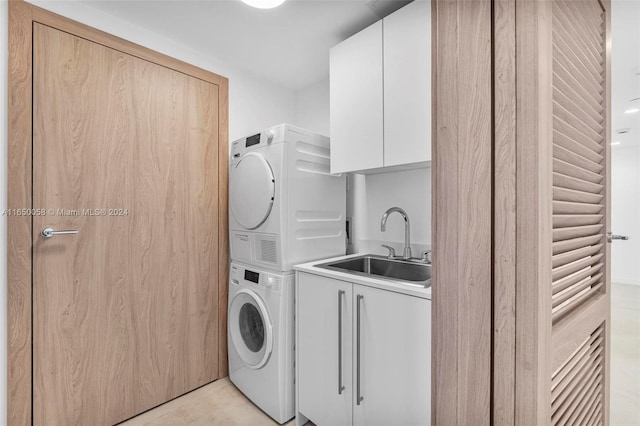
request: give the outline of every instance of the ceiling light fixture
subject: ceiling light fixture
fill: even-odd
[[[269,9],[277,7],[281,5],[286,0],[242,0],[244,3],[253,7],[261,9]]]
[[[611,143],[612,146],[619,145],[622,143],[620,141],[616,141]]]
[[[640,110],[639,108],[632,108],[627,110],[626,109],[625,114],[630,114],[639,112]]]

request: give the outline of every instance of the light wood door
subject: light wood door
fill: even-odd
[[[353,412],[352,403],[353,388],[352,373],[352,283],[345,282],[309,274],[300,273],[297,285],[297,342],[296,346],[298,353],[297,375],[298,411],[317,425],[351,425]]]
[[[354,325],[353,398],[353,424],[357,426],[374,425],[385,426],[390,425],[417,426],[430,424],[431,366],[431,302],[428,300],[364,286],[354,285],[353,298]]]
[[[43,25],[35,24],[33,54],[33,208],[61,209],[33,219],[33,420],[36,425],[95,425],[116,423],[218,378],[218,285],[217,279],[218,257],[218,86]],[[79,230],[78,235],[58,235],[46,240],[38,234],[46,226],[58,230]]]
[[[610,195],[610,81],[609,2],[596,0],[505,1],[496,10],[496,40],[495,60],[501,67],[495,78],[498,95],[496,122],[500,137],[497,144],[504,156],[496,159],[496,167],[503,173],[495,205],[499,208],[508,207],[495,217],[495,228],[507,231],[496,239],[496,274],[494,321],[496,325],[494,367],[494,417],[502,424],[529,425],[579,425],[608,424],[610,274],[608,241]],[[515,131],[515,144],[510,145],[510,131]],[[515,112],[511,108],[511,94],[515,96]],[[506,281],[514,273],[516,283]],[[515,368],[501,369],[499,365],[509,365]]]

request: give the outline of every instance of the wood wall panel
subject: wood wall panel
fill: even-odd
[[[7,254],[8,311],[7,336],[8,351],[7,364],[7,424],[12,425],[28,425],[31,421],[31,296],[31,232],[32,222],[29,216],[9,216],[7,220],[8,241]],[[8,208],[29,208],[31,204],[31,172],[32,168],[31,153],[32,58],[31,31],[32,10],[22,1],[10,0],[9,5],[8,133]]]
[[[491,0],[461,1],[442,0],[434,2],[434,20],[436,39],[434,63],[436,68],[435,89],[434,162],[433,166],[434,194],[433,208],[434,256],[433,299],[434,303],[433,326],[434,369],[432,391],[432,423],[453,425],[486,424],[490,422],[491,365],[492,205],[492,154],[491,55]]]
[[[493,322],[493,395],[492,420],[495,425],[514,425],[515,405],[514,392],[515,382],[516,272],[515,264],[516,254],[516,128],[516,115],[515,0],[495,0],[494,4],[493,31],[494,71],[493,75],[494,95],[494,217],[493,243],[494,257]]]

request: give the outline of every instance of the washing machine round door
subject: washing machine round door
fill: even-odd
[[[230,187],[230,205],[232,213],[241,226],[249,230],[259,227],[268,217],[272,208],[275,196],[275,180],[273,172],[267,160],[261,155],[257,153],[248,153],[243,156],[231,170]]]
[[[256,293],[248,289],[241,289],[235,296],[232,301],[229,314],[229,330],[234,347],[245,364],[251,368],[258,369],[265,365],[271,355],[273,344],[273,330],[265,304]]]

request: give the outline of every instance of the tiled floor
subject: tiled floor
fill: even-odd
[[[205,386],[138,416],[121,424],[125,426],[180,426],[184,425],[203,426],[277,426],[277,423],[255,406],[226,378]],[[296,422],[292,420],[285,426],[293,426]]]
[[[610,422],[611,426],[635,426],[640,425],[640,286],[617,284],[612,284],[611,317],[611,389]]]
[[[640,426],[640,286],[614,284],[612,293],[611,338],[611,426]],[[179,426],[184,425],[205,426],[276,426],[277,424],[248,400],[227,378],[217,381],[145,413],[124,423],[125,426]],[[294,420],[286,425],[293,426]]]

